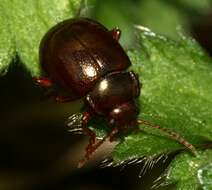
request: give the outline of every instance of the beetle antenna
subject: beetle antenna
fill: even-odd
[[[187,148],[195,155],[197,155],[197,152],[195,147],[185,139],[179,134],[167,128],[164,128],[158,125],[155,125],[148,122],[144,120],[138,119],[137,122],[137,124],[143,124],[149,127],[153,128],[158,129],[163,133],[167,135],[171,138],[177,141],[181,144],[185,146]]]

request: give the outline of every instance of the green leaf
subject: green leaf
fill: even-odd
[[[200,146],[205,141],[212,141],[212,83],[212,62],[194,40],[185,38],[178,41],[173,41],[162,36],[158,36],[152,33],[144,33],[139,36],[141,46],[141,50],[129,51],[129,55],[133,65],[130,69],[134,70],[140,77],[142,83],[141,94],[138,101],[140,109],[140,113],[139,118],[172,130],[177,132],[183,137],[196,146]],[[152,156],[176,150],[183,147],[177,142],[165,136],[160,137],[160,131],[143,126],[139,126],[144,132],[129,135],[114,149],[113,154],[114,161],[117,162],[134,158],[138,158],[144,156]]]
[[[199,12],[199,14],[204,14],[206,12],[210,11],[211,5],[212,0],[211,2],[211,0],[201,0],[203,1],[195,0],[177,0],[179,1],[175,4],[179,4],[179,7],[181,4],[182,8],[183,6],[188,8],[186,9],[192,9],[194,11]]]
[[[13,58],[15,58],[16,54],[20,57],[21,61],[32,75],[39,75],[41,71],[39,67],[38,60],[38,53],[40,40],[50,27],[63,20],[74,16],[80,6],[81,0],[61,0],[59,4],[57,0],[30,0],[26,1],[14,0],[0,0],[0,31],[1,29],[0,38],[0,74],[6,72]]]
[[[177,189],[187,190],[196,189],[200,188],[204,190],[208,190],[212,189],[212,152],[211,150],[207,150],[205,151],[201,151],[199,152],[199,156],[195,157],[190,156],[192,155],[186,154],[182,154],[176,157],[174,161],[170,164],[169,169],[169,171],[166,177],[167,182],[176,184]]]
[[[123,32],[122,33],[121,43],[127,47],[131,46],[135,43],[135,39],[133,37],[134,32],[133,27],[134,24],[141,24],[149,28],[154,32],[168,36],[174,39],[179,39],[178,31],[177,28],[183,28],[184,33],[190,33],[191,27],[191,22],[197,22],[201,20],[202,16],[206,14],[210,11],[211,7],[211,0],[179,0],[175,1],[161,0],[138,0],[134,1],[130,0],[117,1],[111,0],[105,1],[97,1],[88,9],[87,9],[91,16],[105,25],[110,28],[117,26],[121,28]]]
[[[157,0],[140,0],[139,9],[143,11],[138,12],[139,17],[142,24],[143,25],[147,27],[152,29],[154,32],[158,33],[177,39],[179,38],[178,32],[176,29],[180,27],[183,27],[183,31],[186,31],[186,33],[189,33],[191,22],[195,22],[200,20],[201,16],[210,11],[211,5],[211,4],[210,0],[204,0],[200,1],[196,0],[179,0],[175,1]]]

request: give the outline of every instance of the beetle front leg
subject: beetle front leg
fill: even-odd
[[[118,41],[120,38],[121,34],[121,30],[117,28],[115,28],[110,31],[110,32],[113,38]]]
[[[96,139],[96,134],[90,129],[89,129],[87,125],[93,114],[93,112],[91,111],[88,111],[84,112],[82,119],[82,127],[84,134],[88,135],[89,137],[89,143],[86,148],[86,151],[90,149],[91,148],[94,143],[95,145]]]
[[[33,77],[33,81],[37,82],[35,83],[42,87],[52,87],[53,85],[53,83],[51,79],[43,77]]]
[[[81,160],[80,160],[78,164],[78,168],[81,168],[89,159],[92,154],[107,140],[105,139],[109,139],[110,142],[112,142],[115,136],[119,131],[120,130],[116,127],[114,128],[113,128],[111,132],[102,139],[95,144],[94,144],[87,150],[86,151],[85,157]]]

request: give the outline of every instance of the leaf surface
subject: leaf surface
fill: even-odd
[[[57,23],[68,18],[73,17],[76,13],[80,6],[80,0],[62,0],[58,2],[57,0],[30,0],[26,1],[14,0],[0,0],[0,31],[1,29],[0,38],[0,74],[6,73],[7,70],[12,60],[17,54],[21,61],[32,75],[40,75],[41,71],[38,62],[38,58],[39,44],[43,36],[47,31],[51,27]]]

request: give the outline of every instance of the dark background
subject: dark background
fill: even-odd
[[[145,190],[150,189],[155,179],[162,174],[173,156],[172,154],[164,163],[164,159],[155,164],[153,168],[148,170],[139,178],[139,174],[143,166],[143,163],[134,164],[123,167],[108,167],[104,168],[98,167],[101,161],[112,149],[113,144],[106,143],[83,169],[76,169],[77,162],[81,157],[87,142],[87,138],[81,135],[74,135],[68,132],[65,123],[66,119],[73,113],[78,112],[81,106],[81,101],[63,104],[57,104],[48,100],[41,100],[45,93],[45,90],[35,86],[29,73],[25,70],[17,56],[10,68],[8,74],[0,79],[0,85],[1,89],[0,98],[0,110],[1,114],[0,135],[0,190],[7,190],[50,189],[79,190],[89,189],[96,190],[126,189],[138,190]],[[121,44],[127,49],[133,48],[136,40],[134,33],[134,24],[138,24],[146,26],[158,33],[166,35],[175,40],[179,39],[178,31],[184,31],[185,35],[193,36],[210,55],[212,54],[212,9],[208,6],[203,6],[197,1],[191,1],[141,0],[105,1],[98,0],[94,1],[85,1],[81,14],[94,18],[106,25],[109,29],[118,26],[122,29],[122,33]],[[173,185],[159,189],[174,189]]]

